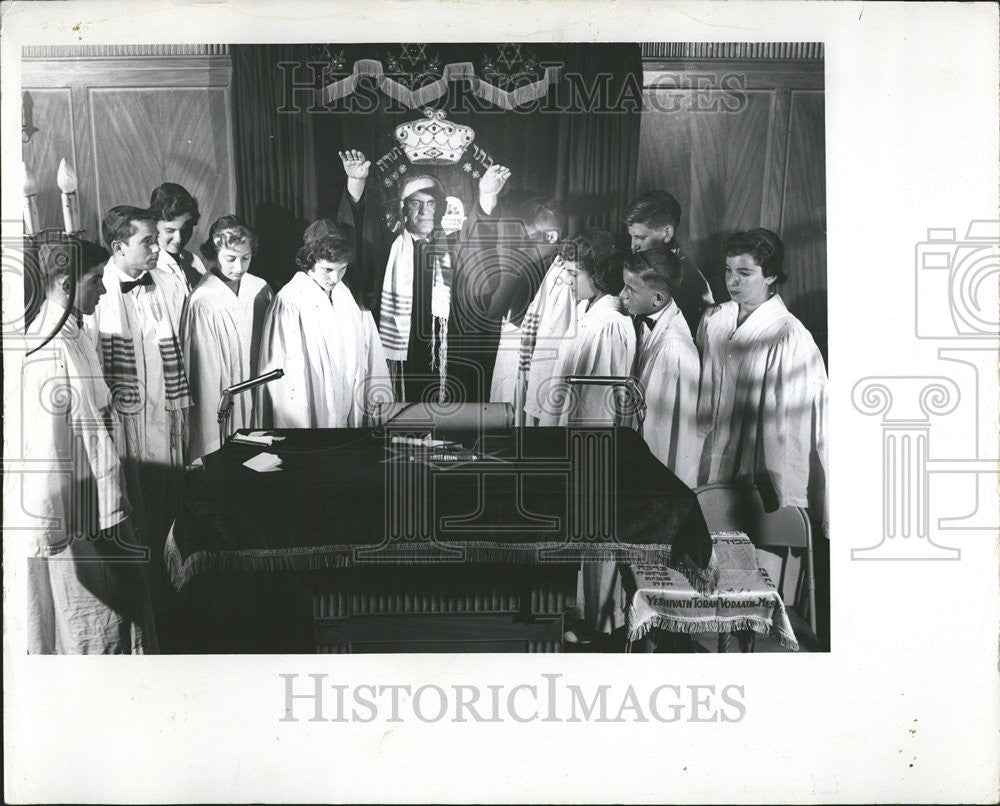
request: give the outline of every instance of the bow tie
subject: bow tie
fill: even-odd
[[[652,317],[640,315],[636,317],[637,324],[641,324],[646,325],[649,330],[651,330],[656,326],[656,321]]]
[[[132,281],[121,281],[120,284],[121,293],[128,293],[139,286],[148,286],[154,284],[151,276],[147,271],[138,278]]]

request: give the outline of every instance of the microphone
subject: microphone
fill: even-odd
[[[223,390],[217,413],[220,432],[220,447],[225,444],[228,434],[228,423],[231,413],[234,396],[283,377],[284,373],[283,369],[279,368],[257,377],[233,385]]]
[[[277,379],[283,377],[284,373],[283,369],[279,368],[252,379],[247,380],[233,385],[224,391],[233,395],[238,394]]]

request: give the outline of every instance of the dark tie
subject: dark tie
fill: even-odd
[[[652,317],[641,315],[639,315],[633,318],[637,336],[640,336],[642,331],[642,325],[645,325],[650,331],[655,327],[656,321]]]
[[[146,286],[153,285],[153,280],[151,276],[147,271],[134,281],[121,281],[120,283],[121,293],[125,294],[128,293],[139,286]]]

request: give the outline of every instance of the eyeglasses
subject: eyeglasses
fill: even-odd
[[[421,200],[411,199],[406,202],[407,209],[411,212],[419,212],[423,210],[430,212],[435,212],[437,205],[437,200]]]

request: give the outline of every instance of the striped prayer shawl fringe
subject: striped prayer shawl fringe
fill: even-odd
[[[522,324],[522,333],[519,354],[519,370],[523,372],[528,372],[530,368],[532,354],[533,354],[537,339],[537,334],[540,321],[540,317],[536,310],[529,310],[524,317]]]
[[[158,345],[163,367],[165,391],[168,410],[190,407],[190,391],[181,356],[179,345],[175,336],[159,339]]]
[[[99,338],[102,362],[114,409],[121,414],[136,414],[142,408],[134,346],[131,337],[105,333],[100,333]],[[163,366],[167,410],[176,410],[190,407],[190,393],[179,347],[175,337],[159,340],[158,346]]]

